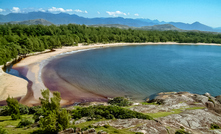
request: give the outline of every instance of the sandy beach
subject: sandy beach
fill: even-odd
[[[41,90],[46,89],[45,85],[42,82],[40,78],[41,68],[40,64],[45,60],[52,57],[62,53],[79,50],[96,48],[105,47],[125,46],[128,45],[155,45],[166,44],[164,45],[170,44],[189,45],[187,44],[196,45],[217,45],[221,46],[221,44],[195,43],[197,44],[191,43],[187,43],[163,42],[159,42],[157,43],[123,43],[101,44],[96,44],[85,46],[84,47],[81,43],[77,46],[69,47],[63,47],[59,49],[55,49],[55,51],[41,54],[27,57],[22,60],[18,63],[13,66],[13,69],[19,70],[20,73],[28,79],[28,81],[25,80],[9,74],[3,73],[5,72],[0,71],[0,101],[4,100],[9,96],[17,98],[17,97],[21,97],[20,101],[19,102],[23,104],[31,106],[33,105],[37,105],[41,102],[39,102],[39,97],[41,97]],[[68,100],[62,100],[61,104],[64,105],[69,104],[74,102],[68,102]],[[81,91],[77,89],[75,91],[79,93],[81,93]],[[105,98],[102,96],[100,96],[100,98]]]

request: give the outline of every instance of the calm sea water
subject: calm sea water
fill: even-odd
[[[53,86],[47,86],[53,90],[58,90],[55,88],[62,88],[65,84],[57,86],[55,85],[61,80],[72,86],[77,87],[86,92],[95,93],[104,96],[114,97],[115,96],[129,96],[132,98],[139,100],[144,99],[155,93],[173,91],[179,92],[180,91],[188,91],[193,93],[203,94],[208,91],[211,95],[216,96],[221,94],[221,47],[217,46],[205,46],[183,45],[149,45],[141,46],[132,46],[114,47],[91,50],[68,55],[55,58],[46,65],[43,70],[42,76],[46,86],[50,83],[53,83]],[[58,76],[58,78],[45,81],[45,78],[50,78],[50,76],[46,73],[51,70]]]

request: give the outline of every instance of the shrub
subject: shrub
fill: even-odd
[[[191,134],[185,131],[186,130],[180,129],[182,130],[178,130],[174,133],[177,134]]]
[[[210,127],[212,129],[220,129],[220,126],[214,123],[212,123]]]
[[[20,114],[18,101],[16,99],[8,97],[6,101],[9,108],[9,112],[13,120],[21,119],[20,118]]]
[[[105,128],[109,128],[110,126],[105,124],[104,127]]]
[[[2,106],[0,112],[0,116],[6,116],[10,115],[9,111],[9,107],[7,106]]]
[[[137,111],[134,111],[120,107],[116,106],[89,106],[91,107],[77,108],[77,109],[72,111],[72,118],[77,119],[78,117],[78,119],[82,117],[88,117],[92,119],[97,119],[97,117],[101,118],[102,117],[107,119],[111,119],[115,118],[120,119],[137,118],[142,119],[150,119],[148,120],[154,119],[151,116],[136,112]]]
[[[34,107],[29,107],[29,114],[35,114],[40,108],[41,110],[41,106],[32,106]]]
[[[128,106],[132,104],[129,100],[123,97],[116,97],[112,100],[109,100],[108,103],[112,105],[123,106]]]
[[[47,90],[43,90],[42,93],[43,98],[39,98],[41,101],[42,106],[41,110],[39,109],[38,113],[34,115],[35,122],[36,121],[36,119],[37,121],[42,114],[42,118],[40,118],[39,123],[40,127],[42,131],[55,133],[62,130],[66,129],[69,126],[70,116],[66,109],[61,109],[60,106],[60,99],[61,101],[60,93],[58,92],[53,92],[53,97],[48,97],[50,96],[50,92],[47,88]]]
[[[17,127],[20,128],[27,126],[34,123],[34,120],[33,119],[23,118],[19,123]]]
[[[21,104],[19,104],[19,110],[21,115],[25,114],[29,114],[29,107]]]
[[[3,126],[0,126],[0,134],[8,134],[8,131],[5,129],[1,127]]]
[[[37,122],[41,119],[39,119],[41,115],[42,116],[44,114],[43,110],[41,108],[37,110],[34,114],[33,118],[35,122]]]

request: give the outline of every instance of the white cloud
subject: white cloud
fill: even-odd
[[[46,12],[43,8],[39,8],[41,9],[37,9],[39,10],[37,11]]]
[[[5,10],[0,8],[0,12],[4,12]]]
[[[11,10],[12,13],[18,13],[22,11],[17,7],[13,7]]]
[[[48,11],[53,12],[70,12],[74,10],[71,9],[66,9],[66,10],[62,8],[51,7],[53,8],[49,8]]]
[[[134,14],[135,16],[139,16],[139,14]]]
[[[74,10],[70,9],[66,9],[66,12],[72,12]]]
[[[101,14],[99,13],[101,12],[97,11],[98,14]]]
[[[84,11],[77,9],[73,11],[82,13]]]
[[[107,11],[105,12],[112,16],[125,15],[126,17],[127,14],[120,11],[111,12]]]
[[[79,10],[81,9],[77,9],[73,11],[76,11],[74,12],[81,13],[89,13],[85,10],[86,11]]]

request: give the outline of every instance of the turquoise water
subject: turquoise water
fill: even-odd
[[[45,84],[50,90],[62,90],[68,84],[69,90],[72,90],[71,86],[78,88],[86,93],[88,92],[104,96],[112,97],[117,96],[129,96],[134,99],[141,100],[155,93],[173,91],[179,92],[180,91],[188,91],[193,93],[203,94],[208,91],[211,95],[216,96],[221,94],[221,47],[217,46],[206,46],[184,45],[142,45],[140,46],[132,46],[114,47],[90,50],[58,57],[49,62],[43,69],[42,77]],[[61,80],[66,82],[61,85]],[[56,73],[56,77],[51,73]]]

